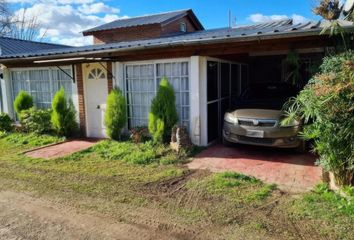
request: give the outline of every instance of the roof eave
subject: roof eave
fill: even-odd
[[[161,48],[174,47],[185,46],[202,45],[224,43],[230,42],[234,43],[239,42],[247,42],[267,40],[291,38],[311,36],[318,36],[322,29],[310,29],[308,30],[299,32],[275,33],[265,35],[261,35],[236,37],[230,37],[226,38],[218,39],[213,38],[200,40],[201,39],[171,42],[155,45],[143,46],[139,46],[127,48],[112,48],[103,50],[87,51],[72,53],[57,54],[41,56],[26,57],[8,58],[0,58],[0,63],[7,63],[26,60],[26,61],[30,61],[48,59],[57,59],[78,56],[85,56],[89,55],[98,54],[113,53],[122,52],[122,53],[131,51],[152,49]]]

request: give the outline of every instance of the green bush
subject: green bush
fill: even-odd
[[[23,110],[20,115],[20,120],[22,127],[23,131],[28,132],[34,133],[38,134],[49,133],[52,131],[51,118],[51,110],[47,110],[32,108],[31,108],[27,110]]]
[[[67,137],[75,135],[77,133],[78,127],[76,120],[76,112],[72,100],[67,101],[65,94],[63,86],[55,95],[53,99],[52,105],[51,122],[54,129],[58,135]]]
[[[122,93],[119,89],[113,89],[108,96],[107,101],[107,107],[106,109],[104,122],[106,127],[106,132],[109,137],[115,140],[119,140],[121,135],[122,130],[126,124],[127,118],[126,105],[126,101]]]
[[[20,91],[16,97],[14,103],[14,107],[15,111],[19,116],[21,112],[21,111],[29,109],[32,107],[33,107],[33,100],[32,96],[28,94],[28,93],[24,91]]]
[[[24,145],[37,147],[45,145],[52,144],[64,141],[66,139],[57,136],[42,134],[40,135],[32,133],[12,133],[10,134],[9,134],[2,139],[4,139],[8,142],[16,146],[26,146]]]
[[[149,131],[155,143],[160,143],[168,140],[171,134],[172,127],[177,123],[178,117],[175,105],[175,97],[173,87],[171,86],[166,78],[161,80],[159,88],[156,97],[152,101],[151,110],[149,114]]]
[[[321,72],[315,76],[296,98],[291,100],[287,105],[287,117],[285,123],[300,117],[308,124],[303,131],[303,136],[307,139],[313,139],[315,150],[320,156],[319,161],[320,165],[325,169],[334,173],[338,185],[348,185],[354,182],[354,106],[354,52],[347,52],[347,53],[335,56],[325,58],[321,67]]]
[[[107,141],[103,141],[95,145],[92,149],[100,156],[105,159],[114,160],[120,160],[128,163],[141,165],[160,164],[166,165],[167,164],[174,164],[179,162],[179,156],[172,152],[168,146],[162,145],[157,145],[152,143],[152,141],[148,141],[143,143],[123,142],[120,142],[108,140]]]
[[[3,131],[8,132],[12,130],[13,128],[12,124],[12,120],[9,116],[9,115],[5,113],[1,113],[0,116],[0,131]]]

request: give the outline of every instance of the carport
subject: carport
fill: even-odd
[[[207,142],[209,145],[219,140],[221,136],[224,115],[226,111],[232,109],[235,103],[245,90],[251,86],[259,84],[272,84],[287,83],[291,80],[287,79],[286,66],[284,63],[290,53],[294,53],[298,56],[299,70],[300,77],[298,82],[289,84],[294,86],[295,91],[300,91],[310,79],[313,69],[318,65],[325,54],[325,48],[309,48],[305,49],[301,48],[291,48],[279,51],[273,50],[258,52],[251,52],[236,54],[225,54],[221,56],[210,56],[205,59],[206,71],[206,94],[207,130]],[[272,104],[277,105],[277,103]]]

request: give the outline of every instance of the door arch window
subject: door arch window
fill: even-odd
[[[102,69],[98,68],[93,68],[89,73],[88,75],[88,79],[93,80],[97,80],[106,79],[106,75],[104,71]]]

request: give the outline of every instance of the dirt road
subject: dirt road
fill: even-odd
[[[0,239],[12,240],[49,239],[53,240],[58,239],[120,239],[124,240],[137,239],[183,239],[184,237],[177,234],[164,231],[163,227],[159,226],[135,224],[129,224],[117,222],[111,219],[78,212],[76,210],[60,204],[54,203],[22,193],[18,193],[6,191],[0,193]]]

